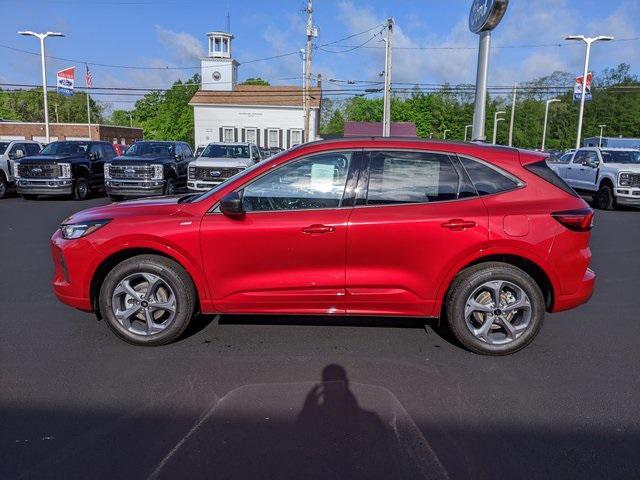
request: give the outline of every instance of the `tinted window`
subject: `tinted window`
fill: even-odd
[[[9,142],[0,142],[0,156],[2,153],[3,155],[6,150],[9,144]]]
[[[577,151],[573,159],[572,163],[577,164],[584,164],[586,160],[587,156],[587,152],[585,151]]]
[[[573,196],[578,197],[578,195],[570,186],[549,167],[545,161],[535,163],[526,165],[525,168],[536,175]]]
[[[170,157],[174,155],[175,148],[173,144],[165,142],[137,142],[127,150],[126,155],[131,156],[159,156]]]
[[[601,152],[603,160],[606,163],[636,164],[640,164],[640,151],[627,150],[602,150]]]
[[[275,171],[267,174],[246,187],[243,194],[243,204],[245,211],[257,211],[303,209],[335,208],[340,206],[343,195],[352,154],[343,152],[336,152],[313,156],[282,166]]]
[[[191,157],[193,154],[189,146],[185,144],[183,144],[183,153],[185,157]]]
[[[460,185],[460,178],[451,160],[446,155],[423,152],[371,152],[370,157],[370,167],[367,205],[377,205],[411,203],[422,203],[457,199]]]
[[[39,153],[40,151],[41,150],[39,145],[37,144],[31,144],[31,143],[26,145],[28,153],[28,155],[35,155]]]
[[[89,152],[91,154],[97,154],[97,159],[103,158],[104,154],[103,155],[102,145],[100,144],[95,143],[91,145]]]
[[[461,156],[460,160],[472,181],[479,195],[488,195],[513,189],[517,187],[518,183],[514,180],[508,177],[491,167],[480,162],[469,159]]]
[[[88,152],[90,144],[87,142],[53,142],[46,147],[42,150],[41,154],[46,155],[73,155],[84,154]]]
[[[209,144],[201,155],[202,157],[219,158],[250,158],[249,146],[245,145],[231,145]]]

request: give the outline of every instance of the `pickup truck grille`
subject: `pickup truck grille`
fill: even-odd
[[[24,164],[20,163],[18,167],[18,176],[24,178],[55,178],[60,176],[60,166],[54,163],[32,164]]]
[[[640,174],[623,174],[625,177],[624,187],[640,187]]]
[[[219,181],[227,179],[241,171],[241,168],[215,167],[204,167],[190,166],[188,175],[189,179],[204,181]]]
[[[109,165],[109,173],[112,179],[151,179],[153,176],[154,170],[152,166],[148,165],[133,166],[131,165]]]

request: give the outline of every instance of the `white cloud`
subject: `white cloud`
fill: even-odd
[[[192,35],[185,33],[178,33],[158,25],[155,28],[158,41],[166,48],[168,52],[176,57],[180,61],[192,61],[197,60],[205,54],[205,50],[201,42]]]

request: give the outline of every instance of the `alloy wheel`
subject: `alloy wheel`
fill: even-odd
[[[170,286],[160,277],[154,274],[143,272],[139,272],[127,276],[119,282],[113,292],[111,307],[114,315],[118,322],[128,331],[137,335],[150,336],[166,330],[172,323],[176,315],[176,297]]]
[[[531,301],[523,289],[512,282],[501,280],[496,280],[483,283],[470,294],[465,305],[465,322],[469,330],[477,339],[492,345],[503,345],[514,341],[522,335],[531,323],[532,313]]]

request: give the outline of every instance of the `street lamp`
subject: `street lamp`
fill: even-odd
[[[585,99],[586,91],[586,87],[591,47],[592,43],[599,41],[610,41],[615,38],[612,36],[585,37],[584,35],[571,35],[565,37],[565,40],[578,40],[586,43],[586,49],[584,67],[583,81],[579,113],[579,118],[576,145],[576,149],[580,149]]]
[[[59,32],[54,32],[38,33],[31,31],[19,31],[18,34],[26,36],[30,36],[37,37],[40,41],[41,56],[42,78],[43,85],[44,105],[46,142],[50,144],[50,135],[49,124],[48,107],[47,88],[46,73],[45,50],[45,45],[44,40],[48,37],[64,37],[65,35]]]
[[[445,139],[446,141],[447,132],[451,131],[449,129],[445,129],[443,132],[443,139]]]
[[[604,125],[599,125],[600,130],[599,143],[599,148],[603,147],[602,146],[603,131],[606,126],[607,128],[607,125],[606,125],[602,124]]]
[[[467,135],[468,129],[473,127],[473,125],[467,125],[465,127],[464,136],[464,140],[466,143],[467,139]]]
[[[496,111],[494,114],[493,136],[493,144],[496,144],[497,138],[497,125],[499,121],[503,121],[505,119],[503,118],[499,118],[499,115],[507,113],[504,111]]]
[[[558,99],[551,99],[546,101],[545,110],[543,129],[542,142],[541,151],[545,151],[545,146],[546,136],[548,117],[549,107],[551,103],[560,102],[560,100]]]

